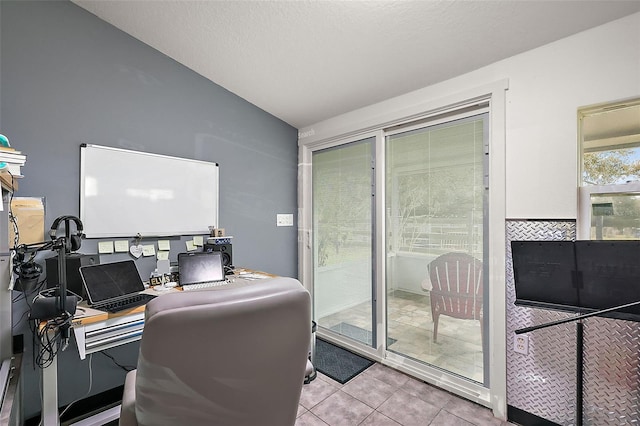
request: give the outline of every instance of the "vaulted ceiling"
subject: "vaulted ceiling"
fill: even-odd
[[[640,0],[615,1],[577,0],[522,0],[324,1],[136,0],[116,1],[72,0],[76,4],[246,100],[297,128],[301,128],[349,111],[449,79],[492,63],[602,24],[640,11]]]

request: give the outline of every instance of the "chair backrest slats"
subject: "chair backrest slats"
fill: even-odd
[[[482,293],[483,289],[482,268],[482,263],[470,255],[463,253],[447,253],[433,260],[427,267],[433,288],[432,297],[437,297],[444,310],[459,314],[460,316],[476,318],[482,310]]]

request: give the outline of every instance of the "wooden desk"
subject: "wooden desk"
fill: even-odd
[[[72,324],[77,349],[81,359],[85,359],[86,355],[133,342],[141,339],[144,327],[144,317],[145,305],[113,314],[90,308],[84,302],[78,305]],[[54,358],[50,365],[42,370],[42,426],[59,426],[57,384],[57,357]],[[228,276],[232,284],[247,285],[266,278],[275,278],[272,274],[240,268],[237,268],[233,276]],[[158,292],[150,288],[143,292],[158,296],[183,291],[179,287]],[[228,288],[228,286],[220,286],[200,291],[213,291]]]
[[[144,326],[144,306],[138,307],[113,314],[90,308],[85,303],[79,305],[72,323],[75,338],[80,358],[85,359],[86,355],[135,341],[140,339]],[[230,281],[247,284],[256,280],[276,277],[272,274],[244,269],[237,269],[233,275],[229,276]],[[159,292],[150,288],[143,292],[157,296],[181,291],[180,287],[173,289],[167,289]],[[220,287],[211,288],[211,290],[227,288],[225,285]]]

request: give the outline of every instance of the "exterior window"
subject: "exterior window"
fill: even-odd
[[[578,230],[578,239],[640,239],[640,98],[629,101],[586,108],[579,110],[581,154],[580,220]]]

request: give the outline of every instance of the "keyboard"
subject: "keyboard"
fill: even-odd
[[[91,306],[96,309],[106,311],[110,313],[114,313],[144,305],[157,296],[144,293],[140,293],[124,299],[119,300],[110,302],[105,302]]]
[[[204,289],[208,288],[215,287],[223,286],[229,283],[229,282],[225,280],[220,280],[222,281],[215,281],[192,284],[184,285],[182,287],[183,291],[190,291]]]

